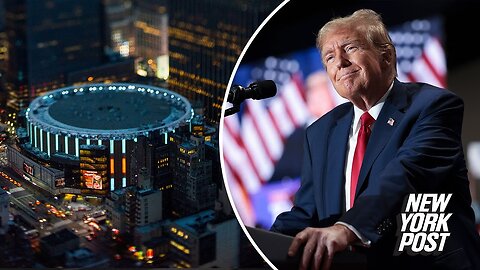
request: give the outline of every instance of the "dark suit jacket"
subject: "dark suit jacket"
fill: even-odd
[[[474,215],[470,206],[471,201],[461,139],[463,112],[463,101],[451,92],[426,84],[402,83],[395,79],[393,88],[384,105],[373,128],[362,165],[357,186],[355,203],[352,209],[345,213],[344,192],[346,155],[349,134],[353,117],[353,103],[341,104],[307,128],[301,189],[296,193],[294,206],[291,211],[280,214],[270,230],[286,234],[294,235],[305,228],[329,226],[340,220],[351,225],[372,242],[371,248],[357,248],[368,255],[369,268],[380,268],[395,266],[407,269],[480,269],[480,239],[474,228]],[[444,251],[439,256],[392,256],[396,241],[396,217],[400,213],[405,196],[410,193],[454,193],[445,212],[453,214],[448,222],[451,237],[447,238]],[[389,118],[395,119],[392,127],[388,122]]]

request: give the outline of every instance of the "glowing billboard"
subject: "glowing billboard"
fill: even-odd
[[[80,145],[80,175],[81,181],[82,193],[86,194],[105,195],[109,187],[107,179],[109,178],[108,156],[108,152],[106,147],[102,145]]]

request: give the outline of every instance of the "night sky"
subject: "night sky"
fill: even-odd
[[[320,1],[291,0],[271,18],[252,43],[243,60],[247,62],[267,56],[287,53],[297,50],[311,47],[315,45],[315,36],[322,25],[332,17],[345,16],[360,8],[370,8],[380,13],[387,27],[398,25],[406,21],[440,15],[444,18],[446,39],[444,44],[447,56],[447,65],[450,70],[476,59],[480,59],[480,54],[474,50],[470,52],[464,47],[473,43],[473,33],[471,29],[475,29],[479,24],[477,17],[480,13],[480,4],[474,1],[453,1],[448,0],[428,1],[334,1],[318,3]]]

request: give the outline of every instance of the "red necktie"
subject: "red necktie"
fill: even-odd
[[[366,149],[371,132],[371,125],[376,121],[368,112],[364,112],[360,118],[360,129],[358,134],[357,143],[355,150],[353,159],[351,176],[350,197],[350,207],[354,206],[353,205],[359,174]]]

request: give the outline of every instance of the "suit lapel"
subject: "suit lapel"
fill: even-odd
[[[366,177],[374,162],[390,138],[392,134],[402,119],[404,114],[404,109],[407,105],[407,99],[406,90],[402,83],[396,80],[395,80],[394,85],[390,94],[387,98],[377,119],[374,125],[371,136],[369,140],[360,172],[356,192],[356,197],[357,197],[365,181]],[[394,119],[393,123],[390,119]]]
[[[353,117],[353,106],[351,106],[349,110],[342,116],[338,120],[330,133],[328,145],[327,166],[325,175],[323,191],[325,195],[324,205],[326,212],[326,217],[327,217],[333,214],[338,214],[342,212],[344,208],[344,200],[342,195],[344,194],[346,152],[348,144],[348,137],[350,130]]]

